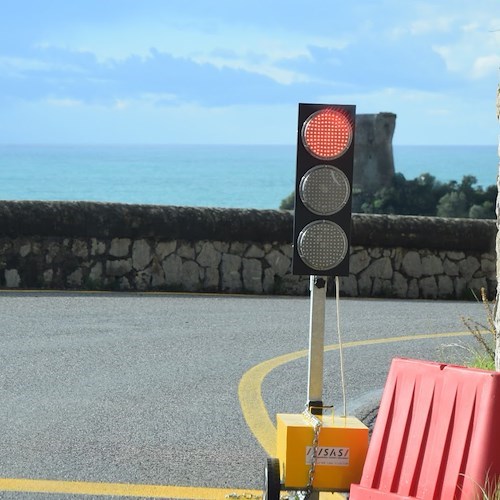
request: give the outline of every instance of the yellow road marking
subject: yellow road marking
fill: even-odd
[[[308,355],[308,350],[304,350],[293,353],[286,354],[263,362],[253,367],[244,374],[240,381],[238,390],[241,409],[248,426],[262,447],[270,457],[275,456],[276,427],[271,420],[266,409],[261,393],[261,386],[264,379],[272,370],[284,364]],[[354,341],[342,343],[344,348],[401,342],[424,339],[452,337],[470,335],[470,332],[453,332],[451,333],[442,333],[422,334]],[[339,344],[325,346],[325,351],[338,350]]]
[[[108,483],[67,481],[0,478],[0,491],[64,494],[103,496],[117,496],[184,499],[199,500],[225,499],[228,494],[251,494],[260,495],[263,491],[227,489],[191,487],[129,484],[123,483]]]
[[[263,491],[257,490],[247,490],[158,485],[147,485],[120,483],[109,483],[10,478],[0,478],[0,491],[105,496],[117,496],[203,500],[215,500],[224,499],[230,494],[243,495],[260,495]],[[261,386],[264,379],[272,370],[286,363],[307,356],[308,351],[304,350],[273,358],[253,367],[244,374],[240,382],[238,390],[241,408],[248,426],[268,455],[274,456],[275,450],[276,429],[269,416],[261,395]],[[470,335],[469,331],[449,333],[426,334],[385,338],[347,342],[343,344],[344,348],[409,341],[413,340],[462,336]],[[336,494],[321,493],[321,498],[344,498]],[[339,348],[339,344],[333,344],[325,347],[325,351],[331,351]]]

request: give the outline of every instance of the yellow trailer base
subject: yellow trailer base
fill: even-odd
[[[368,429],[361,421],[354,417],[318,416],[322,421],[317,450],[317,459],[313,484],[314,490],[331,491],[348,491],[352,483],[359,483],[368,448]],[[277,414],[277,457],[280,463],[282,489],[301,490],[307,486],[309,479],[309,472],[313,451],[312,444],[314,436],[314,430],[310,420],[302,414]]]

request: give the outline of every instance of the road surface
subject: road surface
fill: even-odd
[[[121,496],[187,498],[223,498],[229,492],[255,491],[261,488],[264,462],[274,445],[273,425],[275,413],[301,413],[306,399],[309,298],[165,294],[55,293],[47,292],[0,292],[0,499],[75,499],[102,498],[105,494]],[[348,414],[355,414],[378,403],[392,357],[399,356],[455,362],[466,352],[455,344],[470,345],[470,336],[442,337],[444,333],[465,331],[461,316],[471,316],[483,322],[485,312],[480,304],[469,302],[341,299],[340,308],[345,365]],[[334,300],[328,298],[325,367],[325,403],[333,403],[341,412],[342,396],[339,374],[339,354]]]

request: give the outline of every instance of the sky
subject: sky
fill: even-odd
[[[496,89],[500,78],[500,0],[355,0],[340,2],[336,0],[215,0],[0,0],[0,144],[38,143],[65,144],[293,144],[296,138],[298,103],[355,104],[358,113],[394,112],[397,116],[394,144],[426,145],[431,144],[497,144],[499,129],[495,114]]]

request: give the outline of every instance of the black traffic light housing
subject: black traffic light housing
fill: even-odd
[[[355,105],[299,104],[294,222],[292,274],[300,275],[345,276],[349,274],[349,264],[354,148],[355,114]]]

